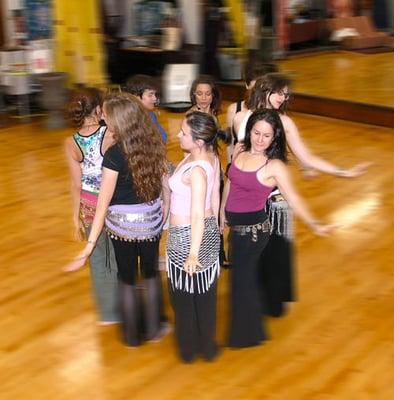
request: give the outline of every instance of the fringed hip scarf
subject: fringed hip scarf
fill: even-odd
[[[111,238],[119,240],[130,241],[153,241],[159,238],[162,230],[163,222],[160,197],[152,202],[138,204],[116,205],[109,206],[105,221],[105,227]]]
[[[206,293],[218,277],[220,272],[219,256],[220,246],[220,234],[215,216],[211,216],[204,219],[204,231],[202,240],[199,251],[198,260],[202,267],[191,276],[184,271],[183,266],[189,254],[191,241],[191,225],[177,225],[169,227],[169,233],[167,245],[167,274],[173,290],[180,290],[192,293]]]
[[[85,228],[90,226],[92,224],[95,214],[98,197],[97,195],[83,190],[81,190],[80,195],[80,208],[79,215],[82,222]]]
[[[278,189],[275,189],[270,195],[267,201],[266,206],[266,210],[268,217],[270,221],[271,229],[270,234],[274,233],[277,235],[282,236],[289,240],[293,240],[293,213],[287,202]]]

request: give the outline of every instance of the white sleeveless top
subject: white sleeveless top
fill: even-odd
[[[244,140],[245,136],[246,126],[249,118],[253,112],[250,110],[248,110],[240,124],[237,134],[237,136],[238,142],[242,142]]]

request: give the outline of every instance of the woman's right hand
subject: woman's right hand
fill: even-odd
[[[78,270],[83,267],[86,263],[89,257],[93,251],[94,247],[95,246],[90,243],[88,243],[82,251],[69,263],[63,268],[63,271],[68,272],[72,272]]]
[[[235,159],[238,155],[243,149],[243,143],[241,142],[237,142],[235,146],[234,147],[232,158],[232,160],[236,160]]]

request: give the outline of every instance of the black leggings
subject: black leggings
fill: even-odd
[[[157,273],[158,260],[159,254],[159,240],[152,241],[130,242],[113,239],[112,240],[118,267],[118,279],[124,283],[135,286],[138,274],[138,256],[140,259],[140,271],[144,279],[147,279],[155,277]]]

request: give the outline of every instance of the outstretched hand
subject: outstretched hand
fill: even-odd
[[[344,177],[348,178],[352,178],[357,177],[365,173],[368,168],[374,163],[370,162],[362,162],[349,169],[344,171],[342,175]]]
[[[320,173],[316,170],[311,168],[306,168],[302,170],[304,177],[304,178],[308,179],[312,179],[318,176],[319,174]]]
[[[313,226],[313,232],[318,236],[328,236],[331,232],[332,231],[338,228],[340,226],[337,224],[317,224]]]

